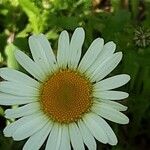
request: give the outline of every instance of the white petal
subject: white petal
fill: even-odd
[[[94,85],[94,90],[97,91],[101,91],[108,90],[112,89],[117,88],[125,84],[130,80],[130,76],[125,74],[120,74],[122,75],[117,75],[103,80],[95,84]]]
[[[79,62],[81,55],[82,46],[84,41],[85,36],[85,32],[84,32],[83,28],[76,28],[76,29],[73,34],[71,39],[70,46],[70,51],[69,55],[70,55],[69,57],[70,61],[69,66],[70,68],[75,69],[77,66]]]
[[[5,93],[21,96],[38,96],[39,94],[39,90],[35,88],[28,86],[26,86],[20,83],[16,83],[7,81],[2,81],[0,84],[0,91]]]
[[[39,82],[38,82],[27,75],[19,71],[11,69],[12,68],[1,68],[0,71],[0,75],[3,79],[14,82],[20,83],[33,87],[39,87],[40,83],[39,85]]]
[[[31,122],[33,121],[31,120],[34,120],[38,118],[44,114],[39,113],[35,113],[29,116],[21,117],[23,118],[19,119],[16,121],[12,123],[7,126],[6,127],[4,130],[4,134],[6,137],[10,137],[14,134],[16,130],[26,123]],[[35,128],[37,126],[36,124]]]
[[[37,36],[33,35],[29,37],[29,44],[31,51],[34,61],[39,65],[37,66],[40,66],[45,73],[45,74],[49,74],[50,71],[51,73],[51,64],[49,64],[49,60],[47,59],[49,50],[47,47],[45,49],[45,42],[46,38],[45,40],[44,35],[40,34],[42,35]],[[48,51],[47,53],[45,52]],[[43,42],[44,40],[44,44]],[[50,53],[49,54],[50,56]]]
[[[35,113],[39,115],[38,116],[31,118],[30,117],[32,116],[26,116],[28,117],[27,121],[26,119],[24,119],[19,123],[15,126],[16,131],[14,131],[14,133],[12,135],[13,139],[17,141],[20,140],[22,140],[32,135],[37,132],[42,128],[43,128],[48,121],[48,119],[44,114],[40,113]]]
[[[116,44],[112,41],[110,41],[106,43],[103,48],[103,52],[105,55],[104,54],[105,58],[109,56],[115,52],[116,46]]]
[[[62,129],[60,124],[56,123],[55,123],[50,134],[46,145],[46,149],[44,150],[51,150],[49,149],[55,150],[59,150],[61,141]]]
[[[118,111],[104,103],[102,103],[99,105],[95,104],[97,105],[93,106],[92,111],[96,113],[104,118],[105,118],[111,121],[121,124],[128,124],[129,122],[129,120],[127,116],[126,116],[122,113]]]
[[[15,56],[20,65],[33,76],[40,81],[43,81],[46,77],[46,76],[40,67],[31,59],[25,54],[21,51],[20,50],[16,50],[15,52]]]
[[[109,42],[105,44],[102,50],[99,54],[97,58],[89,68],[88,67],[87,74],[91,75],[97,68],[100,64],[101,64],[108,58],[112,56],[116,48],[116,46],[114,42]]]
[[[38,101],[38,98],[34,97],[25,97],[12,95],[3,93],[0,93],[0,105],[16,105],[25,104],[33,102]]]
[[[104,44],[104,40],[102,38],[98,38],[94,40],[90,46],[86,53],[83,57],[80,63],[78,68],[81,72],[85,72],[97,58],[99,53],[100,53],[102,49]]]
[[[112,145],[116,145],[118,141],[116,136],[112,129],[111,128],[106,121],[96,114],[92,114],[94,120],[97,121],[98,124],[102,127],[106,134],[108,138],[108,143]]]
[[[3,132],[5,137],[11,137],[13,132],[15,131],[14,128],[15,124],[14,126],[14,123],[12,123],[8,125],[4,128]]]
[[[68,126],[67,125],[63,125],[62,128],[62,137],[60,146],[60,150],[71,150],[70,139],[69,135]]]
[[[73,149],[78,150],[84,150],[85,148],[84,147],[83,140],[78,127],[76,124],[77,123],[72,123],[70,124],[69,125],[69,130],[71,142]]]
[[[100,99],[96,99],[96,102],[99,102],[97,103],[101,105],[101,101],[102,102],[117,110],[120,111],[126,111],[127,109],[127,107],[117,102],[109,100]]]
[[[82,137],[85,144],[88,148],[90,150],[96,150],[96,142],[94,138],[87,127],[86,126],[83,121],[79,120],[81,121],[78,121],[78,124]]]
[[[98,123],[92,116],[93,116],[92,113],[87,114],[86,117],[85,115],[83,119],[86,125],[94,137],[99,141],[105,144],[108,143],[108,139],[106,134],[103,129]]]
[[[91,78],[91,81],[94,81],[92,82],[97,81],[97,82],[99,81],[109,74],[113,69],[114,71],[114,68],[118,65],[122,58],[122,52],[118,52],[114,54],[110,57],[106,59],[103,63],[96,67],[98,68],[95,70],[90,78]]]
[[[25,144],[23,148],[23,150],[39,150],[40,148],[43,144],[47,137],[50,132],[53,125],[53,123],[49,121],[42,129],[30,137]]]
[[[46,37],[42,34],[41,34],[37,36],[38,41],[40,42],[41,46],[43,49],[46,55],[47,59],[47,60],[49,63],[50,68],[51,68],[55,67],[52,65],[56,64],[56,59],[50,44]]]
[[[115,100],[119,100],[127,98],[129,95],[128,93],[120,91],[99,91],[101,92],[97,91],[95,92],[94,90],[93,95],[93,96],[101,99],[106,99]]]
[[[57,60],[59,67],[61,67],[65,68],[67,65],[68,61],[69,49],[70,51],[69,46],[69,36],[67,31],[63,31],[63,33],[62,31],[59,37],[58,44]]]
[[[25,105],[24,106],[11,109],[7,109],[5,112],[5,117],[7,118],[11,118],[9,119],[13,118],[17,118],[29,115],[34,113],[40,110],[40,106],[39,102],[36,102],[32,103]]]

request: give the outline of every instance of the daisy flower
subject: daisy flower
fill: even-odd
[[[71,39],[70,39],[67,31],[62,31],[58,40],[58,47],[57,56],[55,56],[49,43],[45,36],[42,34],[29,36],[29,44],[33,60],[21,51],[16,49],[15,56],[18,62],[30,75],[30,76],[16,70],[8,68],[0,68],[0,75],[5,81],[0,82],[0,105],[17,105],[19,106],[5,111],[5,118],[14,119],[15,121],[9,124],[4,130],[4,135],[7,137],[11,137],[16,141],[28,139],[23,148],[23,150],[38,150],[46,140],[46,145],[45,150],[71,150],[71,146],[75,150],[84,150],[86,145],[89,150],[96,150],[96,143],[95,139],[105,144],[116,145],[117,143],[117,138],[112,129],[104,119],[106,119],[121,124],[127,124],[130,120],[121,112],[127,110],[127,107],[115,101],[127,98],[129,93],[113,90],[125,84],[130,80],[130,76],[125,74],[118,75],[104,79],[119,63],[122,58],[122,53],[120,52],[115,53],[116,46],[112,41],[105,44],[103,38],[98,38],[93,41],[81,60],[81,53],[85,35],[83,28],[78,27],[74,32]]]

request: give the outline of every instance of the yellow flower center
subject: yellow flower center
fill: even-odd
[[[66,69],[67,70],[61,70],[50,77],[43,85],[41,91],[40,100],[41,98],[41,105],[44,112],[52,119],[60,123],[68,123],[77,121],[79,119],[86,113],[90,110],[92,103],[91,93],[92,91],[92,86],[88,79],[84,76],[77,72]]]

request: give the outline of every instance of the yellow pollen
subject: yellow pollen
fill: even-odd
[[[84,114],[88,112],[91,107],[92,103],[91,93],[92,89],[92,86],[88,79],[84,76],[83,76],[79,73],[78,72],[66,69],[67,70],[61,70],[55,74],[54,74],[42,85],[40,98],[41,100],[41,106],[44,112],[52,119],[60,123],[69,123],[74,122],[81,118]]]

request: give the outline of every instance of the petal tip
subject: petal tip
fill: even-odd
[[[79,32],[84,35],[85,33],[84,29],[82,28],[84,27],[77,27],[74,32]]]
[[[127,74],[126,77],[127,75],[127,81],[128,83],[131,79],[130,75]]]

